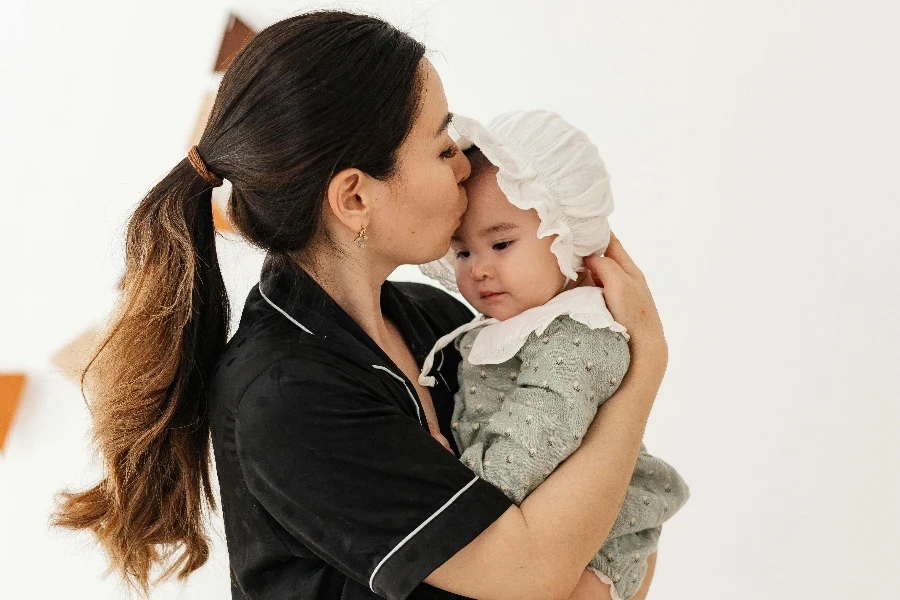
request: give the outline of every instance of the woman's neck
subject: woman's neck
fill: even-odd
[[[384,348],[387,331],[380,303],[382,285],[393,270],[385,266],[379,267],[364,259],[353,255],[357,253],[344,252],[328,247],[320,247],[319,249],[295,260],[350,317],[380,346]]]

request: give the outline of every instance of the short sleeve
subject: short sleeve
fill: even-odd
[[[470,542],[512,505],[498,489],[478,478],[443,447],[415,420],[379,393],[378,374],[356,371],[354,365],[326,364],[290,359],[273,364],[254,381],[243,396],[236,416],[237,447],[243,473],[251,493],[285,531],[331,565],[385,598],[404,598],[434,570]]]

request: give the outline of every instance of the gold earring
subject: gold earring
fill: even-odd
[[[366,227],[363,225],[358,233],[358,237],[354,240],[360,248],[365,248],[367,238],[369,237],[366,234]]]

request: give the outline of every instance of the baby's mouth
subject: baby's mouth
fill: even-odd
[[[482,292],[480,296],[482,300],[489,300],[497,298],[506,293],[504,292]]]

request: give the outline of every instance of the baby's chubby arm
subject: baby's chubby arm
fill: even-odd
[[[621,334],[605,329],[592,329],[567,317],[561,317],[552,322],[540,337],[531,336],[518,354],[523,362],[513,390],[506,395],[503,401],[486,425],[485,435],[477,436],[478,441],[462,451],[461,460],[480,476],[497,487],[518,504],[532,491],[566,458],[577,449],[599,406],[615,392],[628,369],[630,358],[628,343]]]

